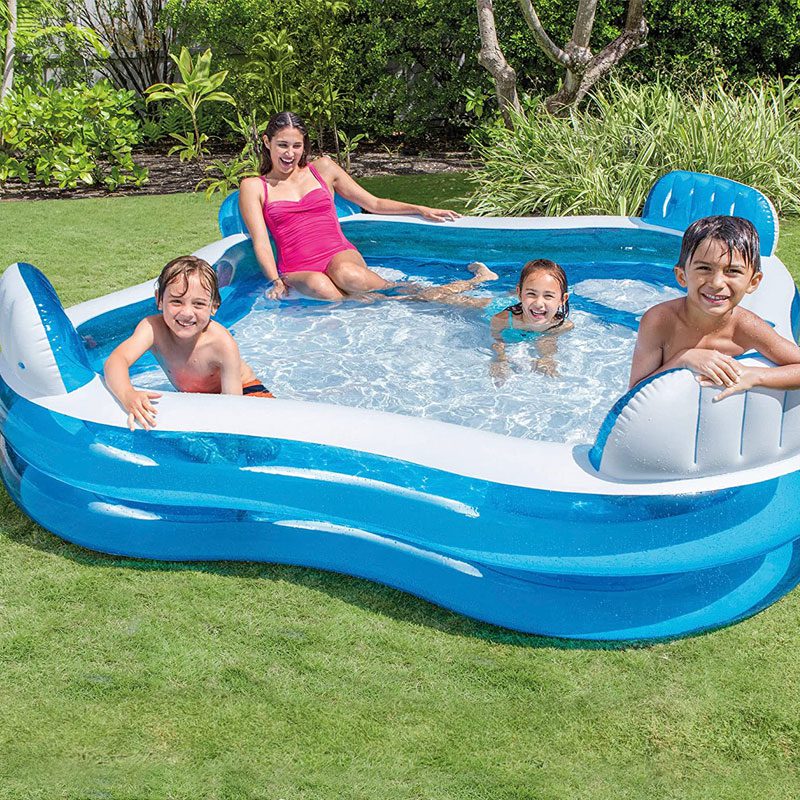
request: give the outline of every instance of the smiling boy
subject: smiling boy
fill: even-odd
[[[155,427],[156,408],[153,401],[162,395],[158,392],[139,390],[132,386],[129,373],[130,366],[147,351],[151,351],[176,389],[183,392],[216,393],[268,397],[273,397],[256,378],[251,368],[240,358],[238,346],[226,328],[210,319],[221,304],[216,273],[207,262],[194,256],[182,256],[168,263],[159,277],[155,293],[159,314],[146,317],[139,323],[131,336],[120,344],[105,361],[104,372],[108,387],[128,414],[128,427],[133,430],[137,421],[145,430]]]
[[[632,362],[629,387],[666,370],[684,367],[695,371],[700,385],[725,387],[714,400],[759,386],[778,389],[800,389],[800,347],[776,333],[767,322],[739,305],[745,296],[756,290],[762,278],[758,233],[749,220],[728,216],[714,216],[697,220],[684,232],[678,264],[674,268],[677,282],[688,291],[684,297],[662,303],[648,310],[641,319]],[[766,368],[743,366],[735,357],[753,349],[779,366]]]

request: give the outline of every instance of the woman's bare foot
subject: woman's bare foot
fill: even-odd
[[[483,282],[498,279],[498,275],[487,267],[484,263],[476,261],[467,265],[467,270],[473,273],[478,282]]]

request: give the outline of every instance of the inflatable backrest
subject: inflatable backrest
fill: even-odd
[[[756,189],[725,178],[707,174],[684,171],[672,171],[657,181],[648,194],[641,217],[644,222],[683,232],[692,222],[703,217],[715,215],[727,215],[745,218],[752,222],[758,230],[762,257],[774,254],[778,239],[778,219],[776,211],[768,198]]]
[[[758,389],[730,396],[719,402],[711,402],[720,390],[715,388],[701,388],[691,370],[679,369],[660,374],[639,384],[620,399],[606,417],[589,456],[592,464],[601,474],[610,478],[629,481],[663,480],[708,476],[756,467],[787,458],[800,453],[800,391],[785,391]],[[770,365],[765,359],[745,358],[743,363],[759,366]]]
[[[238,233],[248,233],[240,213],[238,203],[239,194],[238,190],[225,198],[218,213],[218,222],[221,234],[224,237]],[[334,201],[337,214],[339,218],[361,213],[362,209],[354,203],[345,199],[338,194],[334,194]]]
[[[66,315],[54,289],[48,280],[37,268],[25,263],[18,263],[9,267],[0,278],[0,359],[3,373],[12,375],[27,388],[27,396],[32,398],[70,392],[86,384],[95,377],[82,342],[74,327]]]

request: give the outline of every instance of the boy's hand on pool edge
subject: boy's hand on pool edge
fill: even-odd
[[[740,379],[743,368],[733,357],[712,349],[694,348],[685,351],[680,358],[680,363],[675,365],[689,368],[710,382],[709,385],[730,387],[736,385]]]
[[[126,399],[124,405],[128,415],[127,423],[130,430],[135,431],[137,422],[144,430],[149,430],[156,427],[155,415],[158,413],[153,401],[161,397],[161,393],[152,391],[134,389],[132,394]]]
[[[736,383],[725,388],[712,398],[712,402],[717,402],[737,393],[745,392],[759,385],[760,385],[760,374],[764,372],[765,368],[749,367],[743,367],[740,375]],[[697,380],[703,388],[717,387],[719,385],[704,376],[697,376]]]

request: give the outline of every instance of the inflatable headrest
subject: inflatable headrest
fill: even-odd
[[[759,232],[761,256],[773,256],[778,240],[778,219],[776,211],[769,199],[757,189],[719,176],[685,171],[672,171],[665,175],[654,184],[647,197],[641,217],[642,221],[683,232],[694,220],[713,215],[725,215],[742,217],[751,221]]]
[[[800,453],[800,391],[757,389],[730,396],[719,402],[711,402],[720,389],[701,387],[690,370],[678,369],[659,374],[637,385],[617,402],[604,420],[589,456],[592,465],[604,476],[625,481],[665,480],[709,476],[762,466]],[[746,365],[765,366],[771,363],[759,357],[741,359]]]
[[[240,213],[238,204],[239,194],[238,190],[225,198],[218,213],[218,222],[221,234],[224,237],[238,233],[248,233]],[[354,203],[345,199],[336,193],[334,199],[337,217],[341,218],[355,214],[361,213],[362,209]]]
[[[18,263],[9,267],[0,278],[0,359],[3,371],[9,370],[28,390],[28,396],[35,397],[62,394],[80,388],[95,377],[95,372],[91,369],[84,345],[66,314],[52,285],[38,269],[26,263]]]

